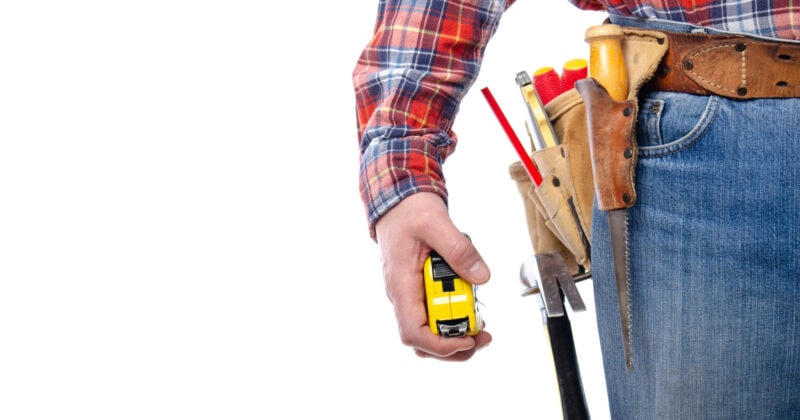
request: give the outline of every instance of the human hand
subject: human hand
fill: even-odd
[[[381,253],[386,293],[393,305],[402,343],[413,348],[418,356],[453,361],[466,361],[491,342],[492,338],[488,332],[482,330],[475,336],[445,338],[432,333],[428,326],[422,270],[424,262],[432,249],[437,251],[458,275],[472,284],[485,284],[489,279],[489,269],[472,243],[451,221],[445,203],[438,195],[431,193],[417,193],[406,198],[379,219],[376,225],[377,240]]]

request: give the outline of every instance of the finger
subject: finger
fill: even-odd
[[[424,301],[415,299],[411,293],[399,295],[394,302],[395,314],[398,324],[401,342],[405,345],[428,354],[443,358],[474,348],[476,344],[474,339],[470,337],[444,338],[433,333],[430,328]]]
[[[443,337],[436,334],[431,331],[425,303],[424,290],[419,287],[404,287],[401,280],[394,279],[387,283],[387,290],[393,303],[401,342],[405,345],[411,347],[422,357],[432,357],[444,360],[466,360],[472,357],[476,350],[488,344],[491,340],[491,335],[482,330],[474,337]],[[419,276],[418,272],[413,274]],[[417,281],[412,279],[412,283]]]
[[[466,337],[463,339],[468,339],[473,341],[472,347],[449,354],[438,354],[430,353],[420,349],[415,349],[415,353],[418,357],[427,358],[431,358],[444,361],[461,362],[469,360],[479,351],[487,347],[492,340],[492,336],[487,331],[482,331],[473,337]],[[452,338],[444,339],[445,340],[453,340]]]

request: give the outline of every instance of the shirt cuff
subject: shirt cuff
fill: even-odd
[[[396,139],[387,139],[370,144],[362,156],[359,184],[369,223],[369,232],[372,239],[376,239],[375,225],[379,218],[405,198],[419,192],[431,192],[437,194],[447,203],[447,195],[442,168],[443,158],[451,153],[454,146],[454,142],[448,142],[444,145],[437,145],[429,139],[417,137]]]

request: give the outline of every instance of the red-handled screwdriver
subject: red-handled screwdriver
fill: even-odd
[[[582,58],[575,58],[568,61],[564,64],[560,80],[561,93],[573,88],[576,81],[587,77],[588,61]]]
[[[550,101],[561,93],[561,88],[560,77],[552,67],[541,67],[533,73],[533,80],[535,89],[541,100],[543,105],[545,105]]]

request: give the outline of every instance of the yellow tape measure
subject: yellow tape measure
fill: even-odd
[[[430,328],[433,333],[445,337],[458,337],[468,335],[475,335],[482,329],[482,321],[478,307],[477,292],[477,287],[460,278],[451,268],[440,255],[433,251],[426,260],[423,269],[423,274],[425,285],[427,308]]]

